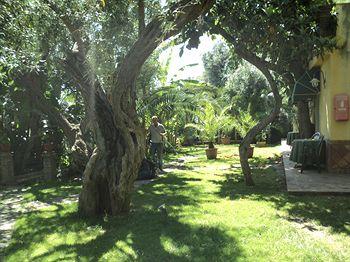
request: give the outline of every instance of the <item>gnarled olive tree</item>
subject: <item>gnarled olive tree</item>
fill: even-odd
[[[214,3],[214,0],[183,0],[174,4],[162,15],[156,17],[148,23],[140,33],[137,39],[118,66],[114,74],[110,90],[110,99],[107,95],[90,64],[88,58],[89,43],[83,36],[81,27],[51,1],[45,1],[60,18],[70,32],[76,44],[69,58],[65,60],[64,64],[79,84],[79,90],[83,97],[90,128],[94,137],[96,147],[85,169],[82,191],[79,198],[79,211],[84,215],[90,216],[94,215],[107,214],[115,215],[129,210],[133,183],[137,176],[138,170],[145,151],[145,142],[144,131],[136,113],[136,96],[135,83],[142,66],[155,49],[165,40],[177,34],[187,24],[207,12]]]

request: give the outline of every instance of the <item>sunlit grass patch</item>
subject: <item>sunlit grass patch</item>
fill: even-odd
[[[350,255],[350,242],[349,213],[350,199],[346,196],[293,196],[286,193],[283,178],[275,169],[280,160],[278,147],[255,149],[255,157],[249,161],[253,168],[253,176],[256,183],[256,187],[246,187],[239,164],[237,145],[219,146],[218,160],[206,160],[205,147],[185,149],[182,154],[169,156],[167,161],[174,161],[178,158],[184,158],[186,168],[172,170],[152,183],[137,188],[134,193],[131,214],[118,217],[108,217],[92,219],[82,219],[77,214],[77,203],[69,204],[53,204],[49,207],[28,213],[17,221],[12,243],[5,253],[7,261],[133,261],[137,260],[146,261],[346,261]],[[79,191],[79,185],[61,184],[53,185],[40,185],[26,191],[27,199],[41,199],[50,204],[50,200]],[[157,208],[161,205],[165,205],[167,213],[162,212]]]

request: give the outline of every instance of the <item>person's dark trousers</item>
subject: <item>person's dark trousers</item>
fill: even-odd
[[[163,165],[163,159],[162,161],[163,153],[163,143],[151,143],[150,152],[152,159],[155,163],[157,163],[159,168],[162,169]],[[157,154],[157,158],[156,160],[156,156]]]

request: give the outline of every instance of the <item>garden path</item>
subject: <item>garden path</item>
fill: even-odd
[[[38,201],[27,201],[23,198],[23,194],[28,189],[24,187],[8,187],[0,189],[0,198],[1,202],[0,211],[0,255],[4,248],[8,246],[10,241],[14,225],[16,220],[23,214],[31,211],[36,210],[50,206],[52,204],[69,203],[78,201],[78,194],[73,194],[63,198],[61,197],[55,199],[49,203]]]

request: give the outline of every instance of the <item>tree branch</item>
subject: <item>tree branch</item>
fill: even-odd
[[[280,68],[276,65],[261,58],[253,53],[248,51],[244,46],[237,41],[235,37],[228,33],[225,29],[218,25],[213,24],[215,23],[210,22],[209,24],[213,33],[223,36],[226,41],[234,46],[234,49],[237,54],[252,64],[258,64],[261,66],[265,67],[278,73],[282,73]]]
[[[140,37],[145,28],[145,5],[144,0],[138,0],[138,33]]]
[[[47,4],[52,11],[58,16],[68,30],[72,36],[72,37],[77,44],[79,54],[85,58],[88,44],[83,40],[83,37],[81,33],[81,29],[77,24],[79,23],[76,21],[72,21],[70,16],[66,15],[64,11],[62,10],[55,4],[50,0],[43,0],[43,2]]]

